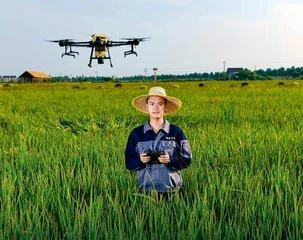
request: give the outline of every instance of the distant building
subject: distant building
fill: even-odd
[[[14,75],[0,75],[0,82],[15,82],[17,79],[18,78]]]
[[[25,71],[24,73],[19,76],[20,81],[23,82],[33,83],[44,82],[49,82],[51,78],[50,76],[45,73],[41,72],[29,71]]]
[[[236,78],[238,77],[238,73],[244,69],[242,68],[228,68],[226,72],[226,76],[230,79],[231,78]]]
[[[244,69],[242,68],[228,68],[226,72],[227,75],[233,75],[237,74]]]

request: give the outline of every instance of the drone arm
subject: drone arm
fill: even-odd
[[[69,46],[80,47],[88,47],[92,46],[91,41],[88,41],[84,42],[74,42],[68,43]]]
[[[123,41],[125,42],[121,41],[112,41],[107,44],[108,46],[106,47],[114,47],[123,46],[130,45],[130,43]]]

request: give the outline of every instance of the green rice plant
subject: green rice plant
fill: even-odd
[[[124,151],[128,135],[133,128],[144,123],[148,118],[131,107],[131,100],[136,96],[146,93],[155,83],[123,83],[123,88],[115,89],[112,83],[83,83],[80,88],[86,91],[71,91],[73,84],[21,84],[14,88],[0,88],[0,239],[53,239],[241,239],[299,239],[303,237],[303,190],[302,162],[303,158],[302,91],[301,84],[294,87],[287,83],[281,88],[276,81],[252,81],[249,88],[241,88],[237,82],[210,82],[203,89],[195,82],[178,82],[179,88],[172,88],[172,82],[157,82],[166,89],[168,94],[179,98],[184,102],[180,111],[167,117],[167,121],[181,126],[190,141],[193,153],[193,162],[189,169],[183,171],[184,186],[183,193],[174,195],[167,201],[158,198],[155,193],[145,194],[138,191],[135,173],[125,169]],[[148,89],[139,89],[142,84],[146,85]],[[231,83],[236,87],[230,88]]]

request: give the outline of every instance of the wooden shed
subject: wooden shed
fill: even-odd
[[[24,73],[19,76],[19,78],[21,81],[22,82],[28,82],[32,83],[43,82],[49,82],[51,78],[50,76],[45,73],[41,72],[31,71],[25,71]]]

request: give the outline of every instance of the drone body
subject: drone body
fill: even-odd
[[[95,50],[95,57],[102,57],[102,58],[106,57],[106,52],[108,48],[107,49],[106,45],[109,41],[109,39],[107,35],[105,34],[93,34],[92,37],[92,42],[97,44],[97,42],[101,43],[101,45],[99,46],[96,45]]]
[[[67,56],[72,56],[75,58],[76,54],[79,55],[79,52],[73,51],[71,47],[86,47],[91,48],[91,52],[88,66],[91,67],[92,62],[93,58],[97,60],[98,64],[104,64],[104,59],[108,59],[111,67],[113,67],[112,63],[109,49],[112,47],[124,46],[128,45],[132,48],[128,51],[124,52],[124,57],[133,54],[137,56],[137,52],[133,50],[139,43],[148,39],[149,38],[125,38],[119,41],[111,41],[106,34],[93,34],[90,41],[77,42],[72,39],[51,40],[50,42],[58,43],[60,47],[65,47],[65,52],[60,57]]]

